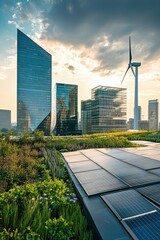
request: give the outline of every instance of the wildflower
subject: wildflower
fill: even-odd
[[[34,196],[31,200],[34,201],[35,201],[35,200]]]

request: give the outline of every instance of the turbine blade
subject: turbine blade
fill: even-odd
[[[129,65],[125,73],[121,82],[121,84],[122,84],[125,77],[130,67],[130,65]]]
[[[135,72],[134,72],[132,64],[130,64],[130,67],[135,78]]]
[[[129,65],[131,63],[132,59],[131,45],[131,37],[129,35]]]

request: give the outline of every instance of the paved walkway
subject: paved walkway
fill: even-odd
[[[144,240],[149,239],[160,240],[160,213],[159,209],[160,205],[160,144],[142,141],[137,141],[135,142],[145,145],[145,147],[134,148],[108,149],[103,148],[99,149],[90,149],[72,152],[63,153],[70,176],[75,186],[79,198],[85,209],[95,237],[95,239],[114,240],[140,239]]]

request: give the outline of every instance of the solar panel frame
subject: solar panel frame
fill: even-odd
[[[125,190],[107,194],[101,196],[101,197],[105,203],[109,206],[116,216],[121,220],[126,218],[131,217],[149,212],[159,209],[157,207],[146,199],[139,193],[136,190],[132,189],[128,189],[130,190]]]

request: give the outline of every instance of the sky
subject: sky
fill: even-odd
[[[121,86],[122,78],[128,66],[128,39],[131,35],[132,51],[132,61],[141,62],[141,67],[139,67],[139,104],[142,108],[142,119],[148,119],[148,100],[153,99],[160,99],[160,13],[160,0],[24,0],[20,1],[14,0],[0,0],[0,28],[1,32],[0,43],[0,109],[10,109],[12,114],[12,122],[16,122],[17,80],[17,27],[52,55],[52,76],[53,82],[77,84],[79,89],[79,113],[80,111],[80,101],[91,98],[91,89],[99,85],[121,87],[127,87],[127,118],[133,117],[134,95],[134,76],[129,70]]]

